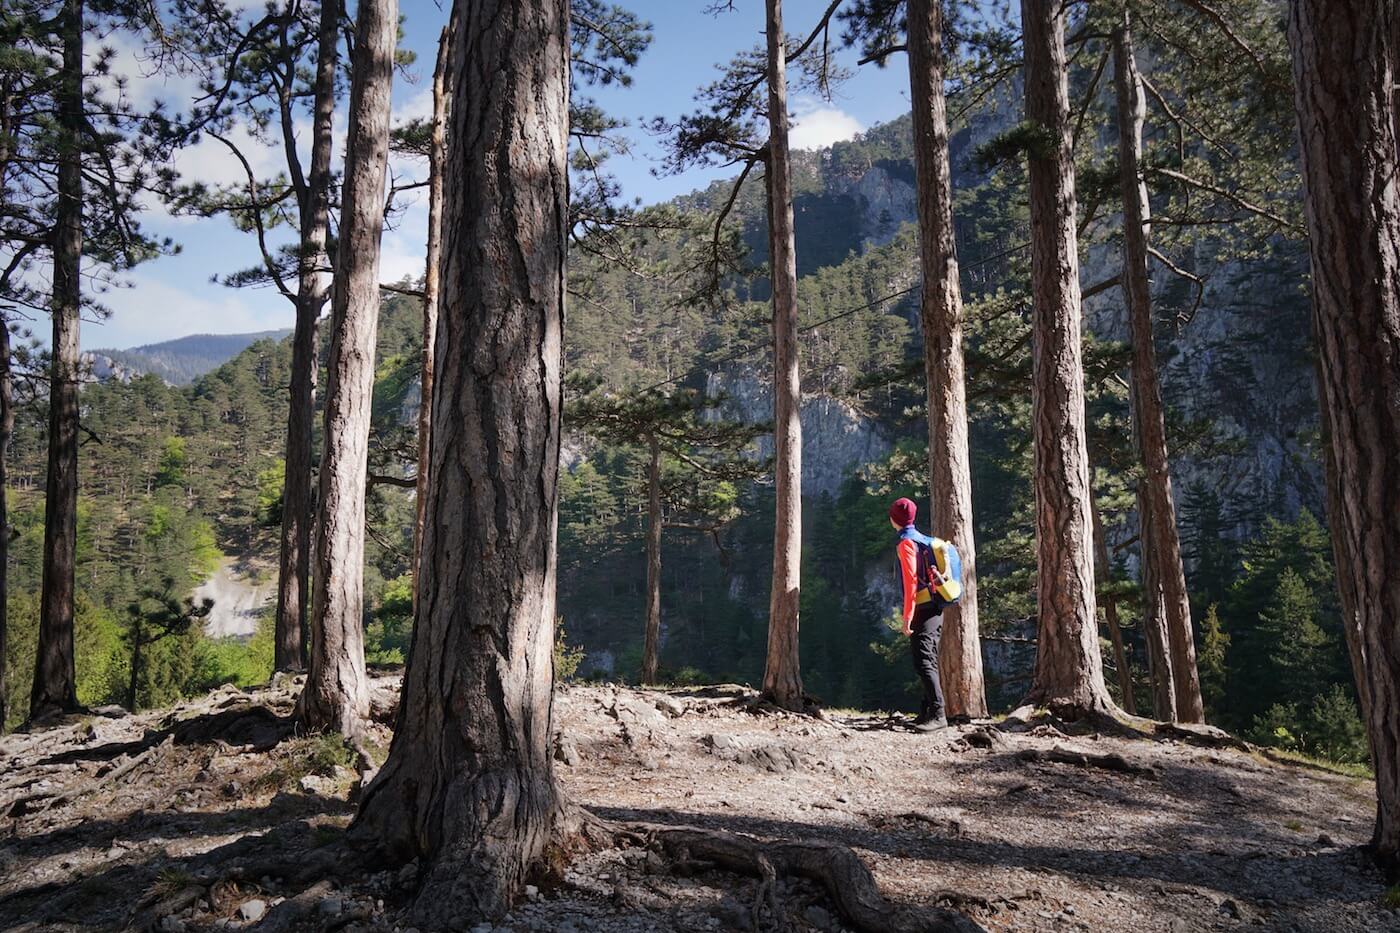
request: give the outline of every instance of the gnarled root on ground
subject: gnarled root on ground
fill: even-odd
[[[760,896],[753,909],[772,909],[773,880],[784,875],[802,877],[821,884],[843,917],[857,929],[877,933],[969,933],[983,928],[958,912],[935,908],[917,908],[894,904],[883,898],[871,872],[853,850],[844,845],[818,840],[764,840],[726,831],[648,823],[611,823],[589,815],[583,821],[584,834],[592,841],[643,843],[681,864],[707,863],[761,880]]]
[[[1150,777],[1156,777],[1158,773],[1155,767],[1131,761],[1123,756],[1115,753],[1105,754],[1089,753],[1058,746],[1049,749],[1035,748],[1022,749],[1016,753],[1016,759],[1025,762],[1050,762],[1074,765],[1081,767],[1093,767],[1127,774]]]

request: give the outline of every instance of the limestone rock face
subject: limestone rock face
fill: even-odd
[[[842,400],[828,396],[808,395],[801,405],[803,474],[802,485],[804,496],[836,494],[845,478],[857,467],[881,459],[893,449],[893,444],[879,425]],[[753,372],[712,374],[706,383],[709,395],[724,395],[727,399],[717,416],[726,419],[753,422],[770,421],[773,415],[771,384]],[[773,451],[771,435],[758,440],[758,456],[769,457]]]

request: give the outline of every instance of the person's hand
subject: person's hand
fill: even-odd
[[[906,636],[912,636],[912,620],[906,619],[903,626],[903,634]]]

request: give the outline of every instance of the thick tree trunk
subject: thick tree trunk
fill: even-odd
[[[1106,593],[1101,600],[1114,654],[1118,681],[1123,700],[1122,707],[1129,715],[1136,715],[1136,708],[1131,671],[1123,639],[1117,608],[1117,598],[1110,593]],[[1101,585],[1111,585],[1111,565],[1100,510],[1095,499],[1091,497],[1092,515],[1095,555],[1096,581]]]
[[[83,53],[83,8],[81,0],[66,0],[62,14],[64,43],[63,70],[58,95],[60,139],[53,255],[51,368],[49,394],[49,437],[40,626],[29,716],[32,720],[77,708],[74,645],[75,577],[78,493],[81,264],[83,245],[83,187],[80,152],[84,120],[82,95]]]
[[[1177,717],[1172,658],[1160,583],[1156,564],[1146,556],[1153,551],[1154,524],[1151,518],[1151,500],[1143,488],[1144,480],[1140,479],[1137,492],[1141,561],[1142,603],[1141,625],[1148,656],[1149,681],[1151,686],[1154,718],[1162,722],[1177,722]]]
[[[356,837],[400,859],[422,858],[424,866],[416,910],[420,927],[458,928],[505,913],[554,840],[561,805],[551,762],[553,658],[565,259],[568,218],[569,9],[566,0],[457,0],[448,79],[450,100],[435,419],[422,580],[422,601],[390,756],[369,788],[354,830]]]
[[[660,482],[660,449],[658,439],[654,433],[649,439],[648,500],[647,564],[647,605],[642,677],[643,684],[654,684],[657,679],[661,610],[660,587],[661,564],[662,510]]]
[[[313,520],[312,486],[316,379],[319,364],[317,326],[328,294],[327,255],[335,83],[338,55],[340,0],[322,0],[319,28],[317,70],[313,93],[312,147],[304,201],[300,206],[299,269],[286,448],[274,667],[279,671],[301,671],[305,664],[305,620],[308,600]]]
[[[1064,7],[1058,0],[1022,0],[1027,119],[1045,132],[1045,140],[1029,153],[1029,188],[1032,231],[1033,351],[1033,423],[1037,534],[1037,654],[1030,700],[1069,715],[1112,708],[1104,682],[1095,608],[1090,487],[1085,425],[1081,340],[1081,304],[1077,247],[1075,182],[1064,41]]]
[[[955,543],[962,557],[963,591],[958,604],[945,608],[940,655],[940,669],[948,715],[987,716],[979,633],[970,468],[962,338],[964,316],[955,246],[943,68],[941,0],[909,0],[907,22],[918,195],[923,290],[921,306],[927,397],[932,532]]]
[[[341,226],[332,302],[332,338],[329,362],[316,543],[310,667],[306,685],[297,705],[298,718],[309,728],[335,730],[350,738],[358,735],[370,710],[363,649],[363,566],[366,476],[379,304],[379,266],[397,13],[397,0],[361,0],[357,16]]]
[[[1338,543],[1336,567],[1345,625],[1355,643],[1350,652],[1364,667],[1359,674],[1376,778],[1378,814],[1374,840],[1377,855],[1393,875],[1400,874],[1400,196],[1394,182],[1400,167],[1392,108],[1397,4],[1354,0],[1293,0],[1289,23],[1312,267],[1314,331],[1319,347],[1323,410],[1329,435],[1329,526]]]
[[[802,503],[801,498],[802,457],[800,411],[801,394],[797,337],[798,317],[794,228],[787,119],[786,52],[781,0],[766,0],[767,21],[769,137],[766,179],[770,233],[770,253],[773,309],[774,373],[775,511],[773,569],[767,651],[762,693],[765,699],[785,709],[802,710],[804,703],[799,654],[799,625]]]
[[[449,31],[445,27],[441,34],[432,87],[433,105],[429,159],[428,228],[424,282],[422,343],[415,510],[412,601],[415,619],[418,611],[421,573],[420,568],[427,508],[431,438],[436,335],[438,318],[443,198],[443,174],[446,156],[446,96],[445,79],[448,53]]]
[[[1153,339],[1153,324],[1148,265],[1150,206],[1146,185],[1140,171],[1145,98],[1134,55],[1127,12],[1114,37],[1115,82],[1117,91],[1120,181],[1123,204],[1123,238],[1122,283],[1127,302],[1132,349],[1132,421],[1138,454],[1143,470],[1142,492],[1150,503],[1151,549],[1143,548],[1144,561],[1154,565],[1169,642],[1176,716],[1180,721],[1197,724],[1204,721],[1190,608],[1172,492],[1163,402]]]
[[[8,690],[8,669],[6,661],[8,646],[8,547],[10,534],[7,497],[8,471],[8,458],[15,422],[13,398],[12,351],[9,320],[0,314],[0,734],[4,733],[9,711],[7,702]]]

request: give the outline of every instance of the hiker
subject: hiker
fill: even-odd
[[[956,601],[960,594],[960,564],[954,547],[947,542],[921,534],[914,526],[917,508],[912,499],[900,498],[890,506],[889,515],[892,524],[899,533],[898,554],[903,584],[903,606],[904,634],[909,637],[914,667],[923,687],[924,698],[921,710],[913,725],[918,732],[934,732],[947,726],[942,688],[939,671],[939,645],[941,634],[943,608]]]

